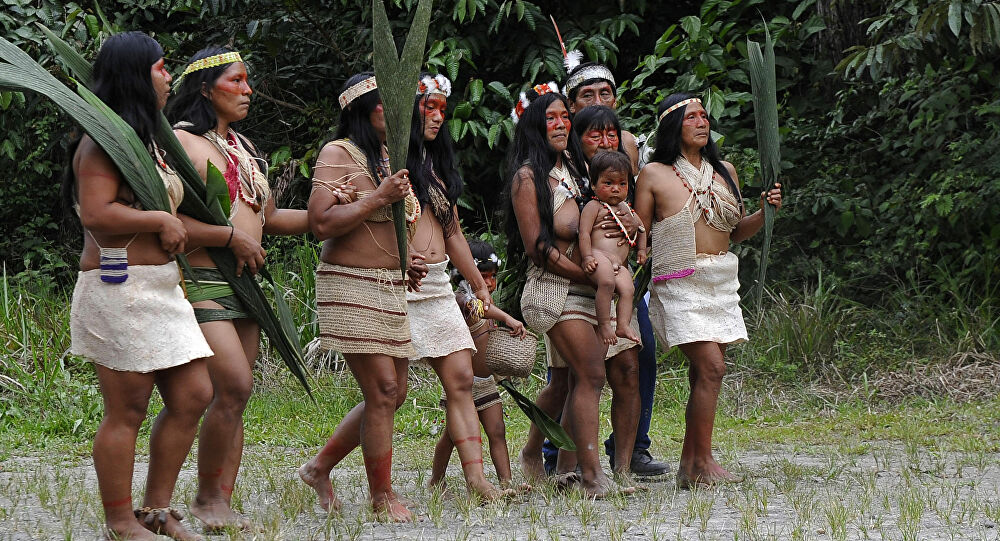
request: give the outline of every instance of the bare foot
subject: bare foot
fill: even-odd
[[[641,342],[640,336],[628,325],[623,325],[616,328],[615,335],[618,337],[627,339],[637,343]]]
[[[742,482],[743,478],[729,472],[712,460],[706,464],[703,468],[698,469],[682,466],[678,468],[676,479],[678,488],[687,489],[698,487],[707,487],[719,484]]]
[[[522,473],[529,483],[536,483],[545,479],[546,476],[540,452],[530,457],[525,454],[525,449],[522,449],[519,454],[518,457]]]
[[[203,501],[196,498],[189,506],[190,512],[202,522],[206,532],[220,532],[228,528],[244,530],[252,528],[252,523],[246,518],[232,510],[224,500],[214,501]]]
[[[314,489],[318,496],[320,506],[326,511],[340,511],[343,503],[334,495],[332,484],[328,475],[318,471],[309,461],[298,468],[298,474],[302,481]]]
[[[587,498],[597,500],[603,500],[615,494],[619,494],[630,495],[635,493],[637,489],[635,486],[623,486],[618,484],[613,481],[602,472],[599,472],[592,481],[581,480],[579,487]]]
[[[124,521],[119,524],[110,522],[106,525],[107,531],[106,539],[113,541],[155,541],[157,536],[142,526],[137,520],[133,519],[129,521]]]
[[[501,480],[500,484],[502,489],[512,489],[521,494],[530,493],[533,489],[533,485],[526,483],[522,483],[519,485],[515,486],[512,479],[506,480]]]
[[[394,522],[398,523],[415,521],[415,517],[399,499],[394,493],[389,494],[384,494],[380,497],[372,500],[372,506],[378,520],[388,522]]]
[[[444,476],[438,477],[432,477],[427,481],[427,488],[432,489],[439,488],[442,493],[447,491],[447,485],[446,480]]]
[[[570,472],[555,473],[551,478],[552,483],[560,490],[566,490],[575,486],[581,481],[580,475],[575,471],[568,471]]]
[[[617,337],[614,330],[609,322],[607,323],[599,323],[597,327],[597,335],[605,345],[612,345],[617,344]]]
[[[470,498],[474,495],[478,497],[482,503],[486,503],[501,499],[512,497],[516,493],[511,489],[500,490],[482,476],[479,480],[467,481],[467,488]]]
[[[145,512],[141,510],[136,510],[136,516],[141,525],[151,533],[161,535],[165,535],[179,541],[205,541],[204,537],[189,530],[179,521],[184,517],[181,513],[175,510],[161,510],[157,509],[150,512]],[[155,535],[149,539],[156,539]]]

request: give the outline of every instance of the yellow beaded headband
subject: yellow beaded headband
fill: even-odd
[[[359,97],[373,90],[377,89],[377,84],[374,76],[371,76],[353,85],[340,94],[339,98],[339,103],[342,109],[346,109],[349,104]]]
[[[238,52],[228,52],[212,56],[199,59],[189,64],[185,70],[178,79],[178,83],[187,75],[193,72],[218,66],[238,62],[242,62],[242,58]]]
[[[702,103],[699,98],[688,98],[690,99],[683,100],[667,108],[658,118],[658,122],[662,121],[667,115],[675,110],[685,106],[691,103]]]

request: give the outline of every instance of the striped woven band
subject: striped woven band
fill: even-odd
[[[685,106],[691,103],[702,103],[699,98],[688,98],[690,99],[683,100],[667,108],[658,118],[658,122],[663,120],[667,115],[677,109]]]
[[[242,58],[238,52],[228,52],[196,60],[189,65],[182,74],[179,79],[193,72],[221,65],[238,62],[242,62]]]
[[[598,64],[582,68],[576,73],[569,77],[566,83],[565,90],[566,95],[567,95],[581,85],[585,81],[593,79],[603,79],[609,81],[612,85],[616,85],[613,75],[607,67]]]
[[[346,109],[349,104],[359,97],[368,92],[377,89],[377,85],[375,77],[371,76],[353,85],[340,94],[339,99],[339,103],[342,109]]]

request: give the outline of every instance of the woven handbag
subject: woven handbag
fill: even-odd
[[[489,331],[489,336],[485,351],[485,362],[488,368],[497,376],[526,377],[530,374],[535,363],[536,357],[538,338],[530,332],[522,339],[510,335],[510,330],[505,327],[498,327]]]
[[[570,279],[549,272],[545,272],[539,267],[531,265],[527,272],[527,277],[521,297],[521,310],[523,319],[529,328],[538,333],[545,333],[553,327],[562,313],[568,294]]]

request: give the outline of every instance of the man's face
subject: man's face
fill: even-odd
[[[580,86],[577,91],[576,96],[571,105],[571,109],[574,114],[585,107],[593,105],[603,105],[613,109],[616,103],[616,97],[612,85],[608,82],[603,80],[588,85]]]

